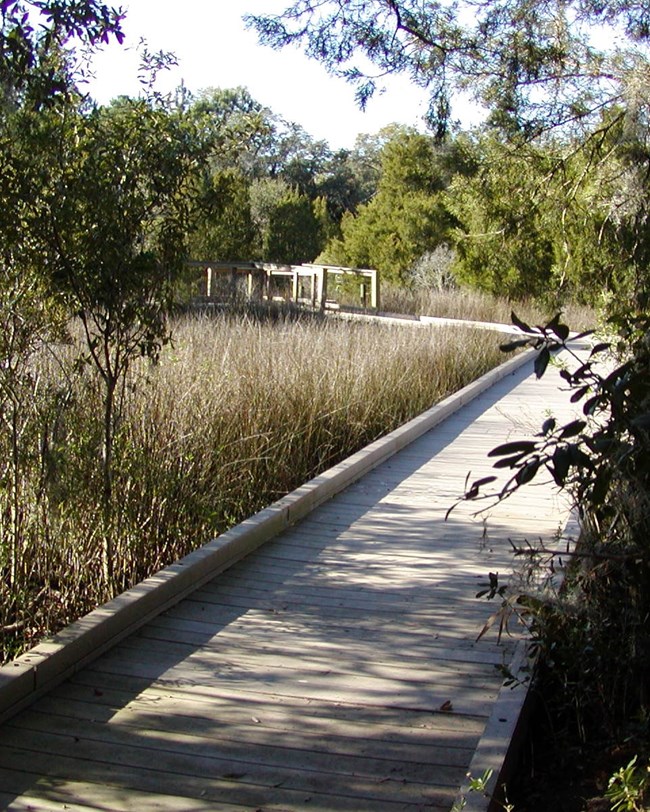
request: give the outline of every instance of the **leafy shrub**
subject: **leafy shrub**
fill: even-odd
[[[541,655],[541,679],[558,724],[584,741],[599,735],[617,736],[632,717],[649,719],[650,635],[647,620],[650,615],[650,358],[650,316],[642,315],[619,323],[619,340],[594,344],[585,359],[574,351],[568,328],[556,317],[543,328],[533,328],[513,316],[513,321],[531,335],[505,345],[506,351],[529,343],[538,348],[536,375],[543,376],[555,349],[560,347],[573,356],[577,368],[559,372],[571,391],[571,401],[582,406],[582,417],[561,426],[549,417],[534,440],[508,442],[492,450],[496,467],[508,468],[513,472],[497,498],[503,498],[544,472],[570,493],[581,518],[582,532],[562,593],[541,598],[523,592],[506,597],[506,590],[500,587],[504,603],[527,617],[537,652]],[[559,551],[541,548],[536,551],[539,566],[553,566]],[[485,498],[489,478],[471,484],[466,499]],[[535,550],[519,551],[531,556]]]

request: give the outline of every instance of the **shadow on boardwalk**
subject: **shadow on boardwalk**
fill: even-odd
[[[547,410],[563,400],[552,377],[535,382],[528,366],[499,383],[303,520],[154,620],[0,728],[0,801],[7,809],[194,810],[449,810],[482,736],[502,684],[496,666],[510,662],[516,641],[475,640],[489,610],[473,597],[489,570],[506,571],[511,565],[509,537],[552,536],[567,512],[551,488],[536,488],[477,518],[473,505],[461,505],[445,523],[444,514],[462,491],[468,469],[477,477],[490,468],[485,452],[510,436],[536,429]]]

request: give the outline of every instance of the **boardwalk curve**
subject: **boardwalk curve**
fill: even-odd
[[[462,491],[468,469],[475,478],[490,468],[486,452],[500,442],[534,432],[550,409],[561,419],[566,406],[554,373],[535,381],[530,359],[461,407],[391,456],[378,454],[363,477],[294,523],[289,509],[266,516],[283,532],[217,576],[203,572],[204,585],[192,592],[177,573],[187,597],[160,614],[136,596],[131,603],[152,615],[146,625],[123,637],[137,622],[108,635],[105,654],[80,668],[93,655],[82,646],[67,662],[62,644],[52,643],[60,668],[48,665],[47,648],[18,664],[0,689],[18,708],[49,687],[54,687],[16,715],[8,716],[0,729],[0,807],[14,810],[41,809],[285,811],[292,810],[450,810],[468,770],[492,765],[501,730],[511,731],[515,718],[493,714],[502,691],[498,667],[520,655],[517,639],[475,641],[489,608],[473,596],[489,571],[507,572],[512,566],[509,538],[552,537],[566,520],[567,507],[551,488],[533,487],[477,518],[474,505],[461,505],[445,523],[444,514]],[[70,643],[84,637],[83,622]],[[177,600],[166,595],[161,607]],[[68,670],[73,676],[56,685]],[[45,671],[41,685],[34,674]]]

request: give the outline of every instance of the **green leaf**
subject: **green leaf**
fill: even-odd
[[[593,415],[597,407],[602,403],[604,399],[602,395],[598,394],[593,396],[587,400],[583,406],[583,414],[587,416]]]
[[[518,486],[529,483],[536,475],[541,465],[541,461],[538,459],[531,460],[523,466],[515,477],[515,481]]]
[[[484,477],[472,483],[471,487],[469,489],[465,494],[465,500],[471,500],[477,498],[479,495],[479,491],[482,486],[490,483],[496,480],[497,476],[491,475],[490,476]]]
[[[522,453],[503,458],[494,463],[493,467],[497,469],[510,467],[511,468],[515,467],[526,455],[525,453]]]
[[[571,459],[569,451],[566,446],[557,446],[552,456],[553,464],[552,473],[557,485],[564,486],[571,464]]]
[[[541,436],[547,437],[556,427],[556,419],[552,417],[544,421],[542,425],[541,432]]]
[[[562,342],[566,341],[570,333],[568,326],[559,322],[561,313],[557,313],[551,321],[546,325],[545,330],[550,330]]]
[[[581,387],[573,393],[570,399],[570,403],[574,403],[583,398],[591,389],[590,385],[586,385]]]
[[[606,342],[597,344],[593,347],[590,353],[590,358],[597,354],[605,351],[611,349],[611,344]]]

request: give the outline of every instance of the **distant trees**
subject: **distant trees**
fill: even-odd
[[[650,163],[650,144],[645,127],[631,128],[622,110],[604,118],[594,131],[580,138],[547,140],[537,145],[520,144],[515,150],[491,133],[475,142],[476,173],[454,178],[446,195],[448,209],[458,221],[453,237],[457,253],[455,269],[458,280],[489,291],[517,297],[527,295],[542,296],[558,305],[571,299],[599,304],[645,307],[648,282],[648,218]]]
[[[549,291],[554,259],[553,238],[542,213],[552,168],[551,158],[542,150],[527,149],[518,154],[512,153],[492,138],[485,138],[476,147],[477,171],[469,176],[458,176],[452,181],[446,196],[447,206],[458,222],[453,236],[457,255],[456,274],[459,281],[494,294],[518,298],[526,296],[542,296]]]
[[[330,241],[322,256],[323,260],[343,265],[378,268],[385,278],[397,282],[404,280],[406,272],[421,255],[432,250],[446,239],[451,220],[442,196],[446,181],[441,168],[439,153],[431,137],[406,129],[395,131],[380,151],[380,170],[377,191],[369,202],[360,204],[355,212],[345,212],[341,222],[341,237]]]
[[[429,122],[440,142],[453,132],[452,96],[460,91],[473,97],[485,114],[476,152],[477,166],[466,165],[455,180],[448,178],[445,204],[447,224],[455,219],[457,228],[449,240],[457,245],[456,275],[464,282],[511,295],[577,296],[586,299],[630,297],[642,305],[647,285],[647,217],[650,109],[650,21],[646,4],[624,0],[604,0],[598,3],[567,0],[474,3],[467,0],[452,5],[416,0],[324,0],[316,5],[296,0],[281,14],[248,17],[263,42],[275,48],[297,43],[334,73],[355,84],[360,102],[364,105],[388,73],[405,73],[430,92]],[[380,211],[385,186],[354,221],[345,214],[342,241],[328,246],[328,254],[371,260],[362,247],[373,245],[368,234],[385,246],[384,223],[396,244],[380,253],[386,271],[399,278],[409,253],[404,245],[438,239],[423,226],[433,222],[436,213],[416,205],[412,195],[394,226]]]

